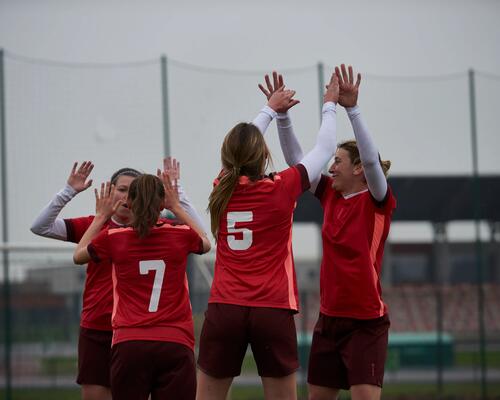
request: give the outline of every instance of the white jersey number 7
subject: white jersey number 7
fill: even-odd
[[[166,266],[164,260],[148,260],[146,261],[140,261],[139,263],[140,275],[148,275],[151,270],[156,272],[153,285],[150,301],[148,312],[154,312],[158,311],[158,306],[162,287],[164,274]]]
[[[229,247],[233,250],[246,250],[252,245],[253,237],[253,232],[246,228],[236,228],[236,223],[245,222],[251,222],[253,219],[253,211],[245,211],[243,212],[228,212],[227,217],[227,226],[228,234],[227,239]],[[235,233],[242,233],[242,239],[238,239],[233,235],[229,235]]]

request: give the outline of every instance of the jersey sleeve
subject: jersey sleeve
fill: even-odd
[[[301,163],[296,165],[278,173],[278,175],[283,182],[284,187],[287,192],[294,201],[298,197],[304,192],[308,190],[310,186],[310,184],[307,172],[305,168]]]
[[[67,235],[67,241],[75,243],[79,243],[84,234],[92,222],[94,218],[93,216],[86,216],[88,217],[83,217],[68,219],[63,219],[66,225]]]
[[[327,189],[329,185],[331,186],[330,178],[322,173],[320,180],[314,193],[315,197],[316,197],[322,202],[324,201],[323,200],[326,196]]]
[[[97,263],[110,259],[109,238],[108,229],[104,229],[95,237],[87,247],[87,249],[92,260]]]
[[[379,211],[386,215],[391,213],[396,207],[396,200],[393,194],[392,189],[388,184],[386,195],[382,201],[378,201],[372,196],[371,195],[372,200]]]
[[[194,230],[190,228],[188,232],[187,231],[188,251],[189,253],[202,254],[203,252],[203,241],[201,237]]]

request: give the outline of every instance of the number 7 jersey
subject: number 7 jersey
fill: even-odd
[[[132,227],[105,230],[101,232],[87,248],[94,262],[112,261],[113,301],[112,325],[113,329],[113,344],[131,340],[149,340],[181,343],[192,349],[194,348],[193,322],[186,271],[188,253],[201,253],[203,248],[200,236],[187,225],[175,225],[162,220],[153,228],[148,236],[140,239]]]
[[[297,199],[310,185],[305,167],[300,164],[254,182],[245,176],[241,176],[225,211],[221,217],[218,236],[214,278],[208,303],[221,303],[255,307],[283,308],[298,311],[298,296],[292,249],[292,230],[293,214]]]

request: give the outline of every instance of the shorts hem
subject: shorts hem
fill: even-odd
[[[316,386],[324,387],[332,389],[343,390],[349,390],[350,388],[349,386],[343,385],[337,385],[328,383],[328,384],[323,383],[313,382],[308,379],[307,380],[307,384],[313,385]]]
[[[360,381],[356,382],[350,383],[350,387],[357,385],[369,385],[378,387],[382,388],[383,387],[383,383],[379,384],[379,383],[370,382],[366,381]]]
[[[81,386],[86,385],[90,385],[101,386],[110,389],[110,387],[111,387],[109,383],[95,382],[85,382],[78,379],[77,378],[76,383]]]
[[[197,368],[204,373],[209,376],[216,379],[222,379],[233,378],[237,377],[241,375],[241,371],[235,375],[222,375],[214,374],[210,372],[204,368],[197,364]]]

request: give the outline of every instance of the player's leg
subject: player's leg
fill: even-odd
[[[196,400],[226,400],[229,389],[233,380],[233,377],[225,378],[217,378],[213,377],[198,369],[197,380],[197,387]]]
[[[248,307],[225,304],[210,303],[205,314],[205,319],[200,337],[200,344],[198,362],[197,400],[225,400],[228,391],[234,377],[240,375],[242,362],[245,355],[248,343],[247,334]]]
[[[380,399],[383,380],[388,341],[388,332],[390,324],[388,315],[379,318],[370,320],[359,320],[355,322],[355,328],[352,333],[348,345],[343,348],[343,358],[348,370],[348,377],[351,388],[351,398],[354,400],[376,400]]]
[[[380,400],[381,396],[381,387],[373,385],[364,384],[355,385],[351,386],[351,400]]]
[[[296,374],[295,372],[287,376],[278,378],[266,377],[261,377],[264,391],[264,398],[267,400],[275,399],[278,400],[294,400],[297,398],[296,379]]]
[[[78,345],[78,370],[77,383],[81,385],[82,400],[111,400],[110,377],[111,343],[112,331],[102,331],[80,327],[80,331]]]
[[[82,384],[81,387],[82,400],[112,400],[111,391],[109,387],[107,387],[98,385]]]
[[[293,312],[291,310],[274,308],[252,307],[250,313],[250,322],[249,339],[257,366],[258,372],[261,377],[266,399],[292,400],[297,398],[296,379],[296,371],[299,367],[297,347],[296,330]]]
[[[341,389],[329,388],[331,387],[320,386],[308,384],[308,400],[337,400]]]

